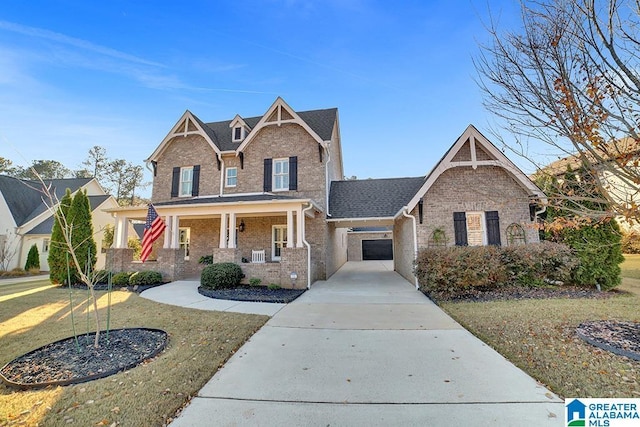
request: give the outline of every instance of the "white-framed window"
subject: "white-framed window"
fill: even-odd
[[[287,241],[287,225],[274,225],[272,233],[272,261],[280,261],[281,258],[282,248],[286,247]]]
[[[467,212],[466,216],[467,236],[468,246],[481,246],[486,245],[486,236],[485,223],[484,212]]]
[[[193,167],[182,167],[180,171],[180,175],[179,196],[182,197],[188,197],[192,195],[193,177]]]
[[[225,184],[226,187],[235,187],[237,184],[237,167],[227,167],[225,173],[226,173]]]
[[[189,259],[190,247],[190,227],[179,227],[179,248],[184,251],[184,259],[187,260]]]
[[[289,189],[289,159],[288,158],[284,159],[273,159],[273,191],[283,191]]]
[[[232,140],[235,142],[241,141],[244,139],[245,135],[245,131],[243,127],[241,126],[235,126],[233,129],[233,136]]]
[[[42,244],[42,252],[44,253],[48,253],[49,251],[50,243],[50,239],[46,238],[44,238]]]

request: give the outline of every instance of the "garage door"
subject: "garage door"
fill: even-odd
[[[392,239],[381,239],[377,240],[362,240],[362,260],[393,260],[393,246]]]

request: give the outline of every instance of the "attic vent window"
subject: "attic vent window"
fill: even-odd
[[[233,128],[233,142],[238,142],[243,140],[245,136],[245,132],[243,127],[241,126],[237,126]]]

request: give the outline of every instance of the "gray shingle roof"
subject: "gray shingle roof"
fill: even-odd
[[[300,112],[297,113],[305,123],[325,141],[331,139],[331,137],[337,113],[337,108],[330,108],[332,109],[315,110]],[[229,126],[232,120],[220,121],[218,122],[204,123],[196,117],[196,118],[207,134],[218,147],[222,151],[229,151],[236,150],[242,142],[232,142],[232,130]],[[242,118],[249,127],[254,128],[263,116],[258,117]]]
[[[49,216],[46,220],[42,222],[25,234],[32,235],[51,234],[53,226],[53,216]],[[111,196],[105,195],[100,195],[98,196],[88,196],[90,204],[91,211],[93,211]]]
[[[255,201],[286,200],[299,200],[300,198],[282,195],[268,194],[259,194],[257,195],[231,196],[217,197],[190,198],[186,199],[175,200],[164,202],[154,203],[154,206],[167,206],[180,205],[222,203],[250,202]]]
[[[20,226],[44,212],[47,208],[43,201],[42,185],[39,181],[23,180],[4,175],[0,175],[0,190],[17,225]],[[72,192],[91,181],[91,178],[74,178],[70,179],[63,179],[45,180],[46,185],[51,184],[52,191],[58,199],[62,198],[65,194],[66,188],[70,188]]]
[[[413,197],[424,183],[425,177],[411,177],[409,178],[399,178],[335,181],[331,183],[329,202],[330,215],[332,219],[347,218],[386,218],[395,216]]]

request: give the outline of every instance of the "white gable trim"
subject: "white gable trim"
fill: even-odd
[[[16,229],[19,234],[25,234],[30,231],[53,215],[54,212],[58,209],[60,200],[55,200],[55,205],[49,206],[50,201],[44,199],[44,195],[42,203],[47,203],[47,209],[21,226]],[[87,190],[87,187],[91,184],[96,185],[101,189],[102,189],[97,180],[94,178],[71,193],[71,197],[74,198],[77,192],[83,190]],[[100,206],[104,205],[105,202],[113,199],[117,207],[118,205],[116,199],[110,195]],[[87,196],[95,196],[106,195],[103,189],[101,194],[88,194],[88,190],[87,192]],[[98,210],[97,208],[92,210],[92,213]]]
[[[522,187],[528,191],[530,195],[546,201],[546,196],[531,180],[492,143],[481,134],[473,125],[469,125],[462,135],[461,135],[438,163],[427,177],[423,185],[408,204],[408,210],[412,211],[421,199],[427,192],[439,177],[447,170],[457,167],[469,167],[476,169],[480,166],[493,166],[500,167],[507,171]],[[468,139],[470,143],[471,155],[471,160],[463,161],[453,161],[456,155],[464,145]],[[476,147],[480,146],[497,160],[478,160],[476,156]]]
[[[157,160],[162,153],[167,147],[169,143],[173,138],[181,136],[185,137],[189,135],[198,135],[202,136],[215,152],[218,156],[221,152],[216,145],[204,130],[200,124],[200,122],[188,109],[181,117],[155,150],[145,161],[148,163]],[[189,124],[192,124],[197,130],[189,130]]]
[[[311,129],[307,123],[302,120],[298,114],[279,96],[256,125],[249,133],[237,149],[237,153],[243,151],[253,140],[262,128],[269,126],[280,126],[284,124],[292,123],[297,124],[303,128],[321,145],[325,147],[327,143],[320,138],[316,132]],[[284,109],[292,118],[290,119],[282,119]],[[276,112],[276,120],[268,120]]]

